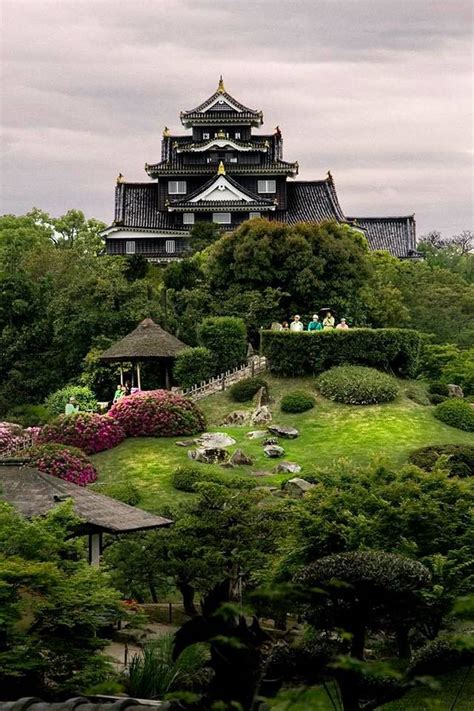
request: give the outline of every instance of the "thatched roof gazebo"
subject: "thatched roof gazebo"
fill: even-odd
[[[141,389],[140,362],[158,362],[163,369],[166,388],[171,389],[171,367],[176,355],[187,346],[174,336],[163,329],[150,318],[146,318],[139,324],[137,328],[103,352],[99,359],[108,362],[130,362],[136,366],[138,388]],[[121,377],[123,382],[123,372],[121,368]]]
[[[94,565],[99,563],[102,546],[102,533],[118,534],[155,529],[171,525],[172,521],[124,503],[89,489],[44,473],[19,462],[15,464],[0,464],[0,497],[12,505],[19,513],[28,518],[44,515],[61,502],[72,499],[74,511],[82,521],[75,534],[89,536],[89,562]]]

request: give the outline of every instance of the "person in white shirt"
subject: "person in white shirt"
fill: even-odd
[[[345,330],[350,328],[343,317],[340,322],[336,327],[336,329],[340,329]]]
[[[295,315],[293,320],[290,325],[290,330],[294,332],[304,331],[304,326],[301,320],[299,315]]]

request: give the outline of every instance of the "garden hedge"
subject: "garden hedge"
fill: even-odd
[[[195,385],[208,380],[216,374],[216,365],[212,354],[206,347],[189,347],[178,353],[173,369],[173,374],[175,379],[179,386],[185,389],[190,388]]]
[[[413,377],[417,374],[422,339],[417,331],[405,329],[381,329],[356,328],[347,330],[330,330],[315,332],[298,332],[262,331],[261,352],[268,358],[270,371],[280,376],[288,377],[318,374],[336,365],[345,364],[358,364],[389,370],[402,377]]]
[[[217,373],[224,372],[240,365],[245,361],[247,353],[247,330],[244,322],[241,318],[235,317],[218,316],[205,318],[197,328],[199,345],[208,349],[212,354],[215,364]]]

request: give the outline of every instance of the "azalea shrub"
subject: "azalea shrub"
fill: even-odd
[[[42,472],[76,484],[80,486],[85,486],[97,480],[97,472],[94,466],[85,453],[78,448],[61,444],[48,443],[37,445],[26,452],[30,465]]]
[[[195,434],[205,429],[205,418],[199,407],[195,404],[181,395],[165,390],[155,390],[136,394],[123,398],[114,404],[107,414],[121,425],[127,436],[137,437],[142,436],[178,436]]]
[[[91,413],[78,413],[71,415],[61,415],[43,428],[39,438],[42,443],[53,442],[69,445],[80,448],[87,454],[92,454],[115,447],[125,438],[125,433],[121,425],[112,417]]]
[[[0,422],[0,453],[14,453],[18,450],[21,450],[30,443],[36,440],[39,436],[40,428],[36,427],[29,427],[23,430],[22,426],[17,423],[11,422]]]

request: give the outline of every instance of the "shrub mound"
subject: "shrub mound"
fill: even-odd
[[[29,459],[29,463],[40,471],[81,486],[85,486],[97,480],[97,471],[90,460],[83,451],[78,448],[61,444],[50,444],[41,444],[31,448],[27,451],[26,455]]]
[[[301,413],[313,408],[315,404],[315,400],[313,396],[302,391],[296,391],[296,390],[289,393],[282,398],[280,406],[283,412],[294,413]]]
[[[361,366],[339,366],[330,369],[317,378],[317,384],[320,391],[324,396],[332,400],[349,404],[365,405],[381,403],[391,401],[398,395],[399,389],[396,380],[391,376],[374,369]]]
[[[232,400],[236,402],[245,402],[251,400],[261,387],[267,387],[267,382],[261,377],[256,377],[254,378],[248,378],[240,381],[231,386],[229,393]]]
[[[446,466],[452,476],[469,476],[474,475],[474,446],[464,445],[449,444],[447,445],[435,445],[419,448],[413,451],[409,457],[410,462],[422,469],[429,471],[433,470],[439,457],[443,455],[449,457],[448,461]]]
[[[41,443],[53,442],[78,447],[88,454],[92,454],[115,447],[125,438],[125,433],[121,425],[113,417],[91,413],[77,413],[69,416],[62,415],[58,417],[42,429],[39,438]]]
[[[59,415],[64,413],[66,405],[71,397],[75,397],[80,410],[85,411],[96,411],[98,406],[96,399],[92,391],[88,387],[84,386],[69,385],[54,392],[47,398],[45,403],[49,411],[53,415]]]
[[[129,481],[124,481],[120,482],[115,482],[104,484],[100,484],[93,488],[98,491],[97,492],[105,495],[132,506],[136,506],[139,502],[141,497],[139,489]]]
[[[431,404],[431,400],[425,389],[419,384],[412,383],[412,384],[405,388],[404,393],[406,397],[417,404],[424,406],[428,406]]]
[[[203,465],[187,465],[180,467],[173,472],[171,480],[173,487],[177,490],[191,493],[196,492],[199,484],[204,482],[218,484],[225,487],[235,489],[251,489],[255,487],[255,482],[238,476],[228,477],[204,468]]]
[[[447,397],[449,394],[449,390],[448,386],[444,383],[439,381],[434,381],[429,384],[429,390],[430,394]]]
[[[174,376],[179,385],[183,388],[191,388],[192,386],[208,380],[216,373],[216,367],[212,353],[206,347],[196,347],[192,348],[187,348],[177,354],[173,371]]]
[[[434,413],[435,417],[446,424],[459,429],[470,432],[474,432],[474,407],[470,404],[462,399],[457,398],[453,398],[444,401],[436,406]]]
[[[144,436],[178,436],[195,434],[205,429],[205,418],[199,407],[189,400],[182,396],[166,390],[155,390],[136,394],[123,398],[113,405],[108,414],[109,418],[114,418],[123,428],[127,436],[137,437]]]
[[[430,396],[430,400],[431,404],[436,405],[440,404],[448,399],[446,396],[444,396],[437,394],[431,394]]]

